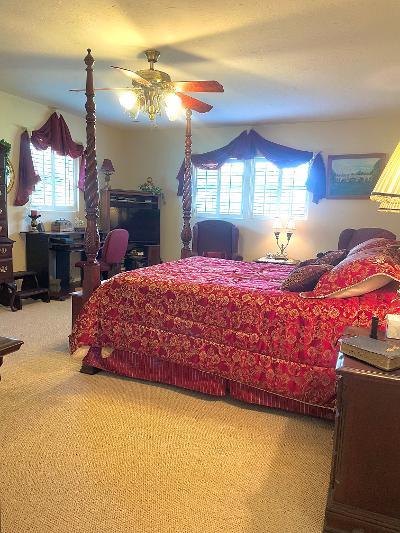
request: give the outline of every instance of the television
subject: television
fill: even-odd
[[[148,244],[160,244],[160,212],[157,206],[151,203],[119,202],[114,201],[110,203],[110,230],[118,228],[126,229],[129,233],[129,242]]]

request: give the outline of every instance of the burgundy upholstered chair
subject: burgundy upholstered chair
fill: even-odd
[[[100,271],[106,279],[120,272],[121,262],[126,253],[129,237],[128,231],[124,229],[114,229],[108,233],[105,241],[100,253],[102,254],[99,259],[100,267]],[[74,265],[77,267],[83,268],[85,261],[79,261]]]
[[[193,228],[193,232],[192,255],[213,257],[236,260],[243,260],[242,256],[238,255],[238,247],[239,231],[237,227],[230,222],[219,220],[204,220],[195,224]]]
[[[379,228],[367,228],[353,229],[349,228],[344,230],[340,234],[338,244],[338,249],[345,249],[349,250],[355,246],[370,239],[375,238],[383,238],[391,240],[396,240],[396,235],[388,230]]]

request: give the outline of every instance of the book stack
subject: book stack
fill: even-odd
[[[340,351],[345,354],[360,360],[385,371],[392,371],[400,368],[400,341],[384,340],[379,340],[364,336],[357,336],[340,339]]]

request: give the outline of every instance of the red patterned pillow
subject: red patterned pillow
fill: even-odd
[[[389,283],[393,280],[400,281],[400,264],[393,258],[392,254],[384,250],[378,250],[370,249],[349,256],[321,278],[313,292],[304,292],[299,295],[305,298],[345,298],[353,296],[359,296],[380,288]]]
[[[349,251],[349,256],[363,251],[375,249],[379,248],[383,249],[388,248],[400,248],[400,242],[384,238],[374,238],[363,242],[359,244],[354,247]]]
[[[332,265],[323,264],[321,265],[308,265],[296,268],[284,281],[279,289],[294,292],[309,291],[313,290],[321,276],[332,269]]]

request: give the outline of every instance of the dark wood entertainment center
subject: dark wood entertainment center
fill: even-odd
[[[100,200],[100,229],[106,233],[117,227],[127,229],[130,235],[127,253],[125,259],[125,269],[130,270],[143,266],[150,266],[161,262],[160,255],[160,201],[159,196],[140,191],[116,189],[102,189]]]

